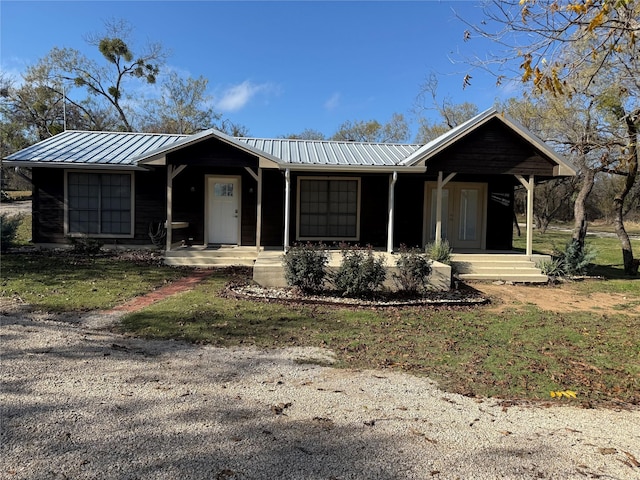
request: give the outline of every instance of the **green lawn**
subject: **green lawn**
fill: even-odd
[[[101,309],[111,308],[129,299],[147,292],[183,276],[185,271],[143,261],[127,260],[104,256],[93,258],[79,257],[60,252],[40,252],[36,253],[3,253],[0,265],[0,297],[18,297],[36,309],[54,312]]]
[[[433,378],[446,390],[470,395],[549,400],[590,405],[640,401],[640,319],[622,305],[614,311],[566,313],[547,312],[526,303],[510,310],[499,311],[490,306],[478,307],[345,308],[240,300],[223,295],[229,280],[238,281],[226,271],[219,270],[192,291],[173,296],[124,318],[120,328],[127,333],[150,338],[171,338],[220,346],[250,345],[265,348],[293,346],[312,346],[328,348],[336,353],[339,367],[362,368],[393,368]],[[71,311],[109,308],[183,276],[188,270],[169,268],[153,262],[101,256],[93,259],[54,253],[7,253],[1,257],[0,297],[18,297],[35,308],[50,311]],[[628,306],[640,305],[640,279],[623,278],[619,257],[619,245],[616,238],[589,240],[598,251],[595,267],[615,280],[590,280],[570,284],[577,298],[599,292],[624,294]],[[550,232],[543,236],[536,234],[534,246],[536,251],[549,252],[567,242],[569,234]],[[578,399],[550,399],[549,391],[574,390]],[[634,241],[635,254],[640,255],[640,245]],[[522,249],[524,239],[516,241]]]
[[[198,286],[195,290],[169,299],[126,317],[120,327],[126,332],[150,338],[172,338],[224,347],[242,345],[272,348],[291,346],[312,346],[328,348],[337,353],[338,366],[354,368],[393,368],[431,377],[447,390],[470,395],[549,400],[549,391],[568,390],[578,392],[578,399],[569,401],[590,405],[620,401],[640,402],[640,338],[639,319],[621,312],[616,315],[587,313],[560,314],[542,311],[530,306],[497,314],[488,307],[462,308],[335,308],[323,306],[303,306],[232,299],[220,295],[227,281],[225,274],[219,273]]]

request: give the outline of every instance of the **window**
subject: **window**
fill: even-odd
[[[132,235],[132,174],[127,173],[123,174],[101,173],[68,172],[67,181],[68,234],[104,235],[127,236]]]
[[[325,239],[337,238],[344,239],[358,239],[358,199],[359,181],[355,179],[336,179],[314,178],[314,179],[299,179],[299,237]]]

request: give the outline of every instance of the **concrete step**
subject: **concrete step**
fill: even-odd
[[[505,272],[517,270],[524,270],[533,269],[538,270],[532,262],[460,262],[456,261],[451,263],[453,264],[459,273],[470,273],[482,271],[496,271]]]
[[[255,247],[232,247],[208,248],[201,246],[196,246],[192,247],[179,247],[171,251],[165,252],[165,258],[164,263],[168,265],[177,266],[210,267],[223,266],[253,266],[258,255]]]
[[[501,281],[519,283],[547,283],[549,278],[545,275],[539,274],[520,274],[516,273],[512,274],[504,274],[496,276],[479,273],[477,274],[471,274],[470,273],[457,275],[462,280],[482,280]]]
[[[222,258],[204,257],[177,257],[165,257],[164,264],[172,266],[208,267],[242,266],[253,266],[256,259],[246,258],[226,257]]]

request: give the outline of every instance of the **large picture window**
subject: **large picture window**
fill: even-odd
[[[67,185],[68,234],[74,234],[128,236],[132,235],[132,174],[73,172],[68,172]]]
[[[316,178],[299,179],[299,237],[303,239],[345,239],[356,240],[358,236],[358,197],[359,183],[358,179]]]

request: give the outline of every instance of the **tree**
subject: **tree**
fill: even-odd
[[[418,132],[416,138],[416,142],[421,143],[426,143],[436,138],[477,115],[478,111],[477,105],[467,102],[455,104],[448,95],[439,101],[437,92],[438,84],[438,80],[436,74],[430,74],[426,81],[421,85],[419,93],[416,99],[415,111],[418,116],[419,126]],[[435,111],[440,121],[430,120],[424,117],[426,111]]]
[[[630,241],[624,226],[625,201],[635,190],[638,179],[639,152],[637,146],[640,122],[640,52],[638,40],[640,33],[640,2],[636,0],[593,0],[585,2],[566,3],[550,0],[495,0],[485,5],[486,21],[479,25],[470,25],[471,31],[465,32],[465,39],[473,38],[472,31],[500,43],[505,49],[501,55],[488,58],[476,64],[496,73],[498,83],[503,82],[514,60],[520,65],[512,70],[515,76],[530,92],[545,93],[552,97],[577,98],[582,101],[587,136],[594,130],[601,136],[595,144],[588,138],[577,146],[579,157],[584,160],[583,186],[576,203],[576,209],[588,197],[597,173],[602,172],[622,176],[624,181],[612,200],[615,212],[614,225],[621,244],[625,272],[629,274],[637,272],[637,263],[634,259]],[[575,241],[580,242],[586,233],[586,222],[576,214]],[[598,162],[593,162],[594,148],[597,153]],[[597,121],[591,114],[591,109],[598,115]]]
[[[115,111],[121,123],[121,130],[133,131],[132,122],[123,102],[126,97],[124,87],[128,80],[137,79],[149,84],[154,84],[166,55],[160,44],[151,43],[136,56],[127,41],[131,28],[124,20],[106,24],[107,33],[100,35],[95,35],[89,38],[89,43],[97,47],[107,65],[101,65],[88,58],[76,49],[54,47],[45,58],[41,60],[37,68],[49,70],[54,78],[72,81],[75,86],[86,88],[89,94],[107,102]]]
[[[361,121],[347,121],[340,125],[337,131],[331,138],[331,140],[338,141],[370,142],[387,143],[400,143],[406,141],[409,135],[409,128],[402,114],[394,113],[390,121],[385,124],[380,124],[377,120]]]
[[[212,97],[206,94],[208,80],[201,76],[196,79],[190,77],[183,78],[173,71],[162,84],[160,97],[150,103],[149,109],[145,114],[144,124],[142,130],[152,132],[187,134],[193,134],[213,127],[215,123],[221,116],[215,112],[212,106]]]
[[[317,130],[311,129],[308,128],[297,134],[291,134],[281,137],[284,138],[289,139],[312,140],[324,140],[326,139],[325,135],[321,132]]]

